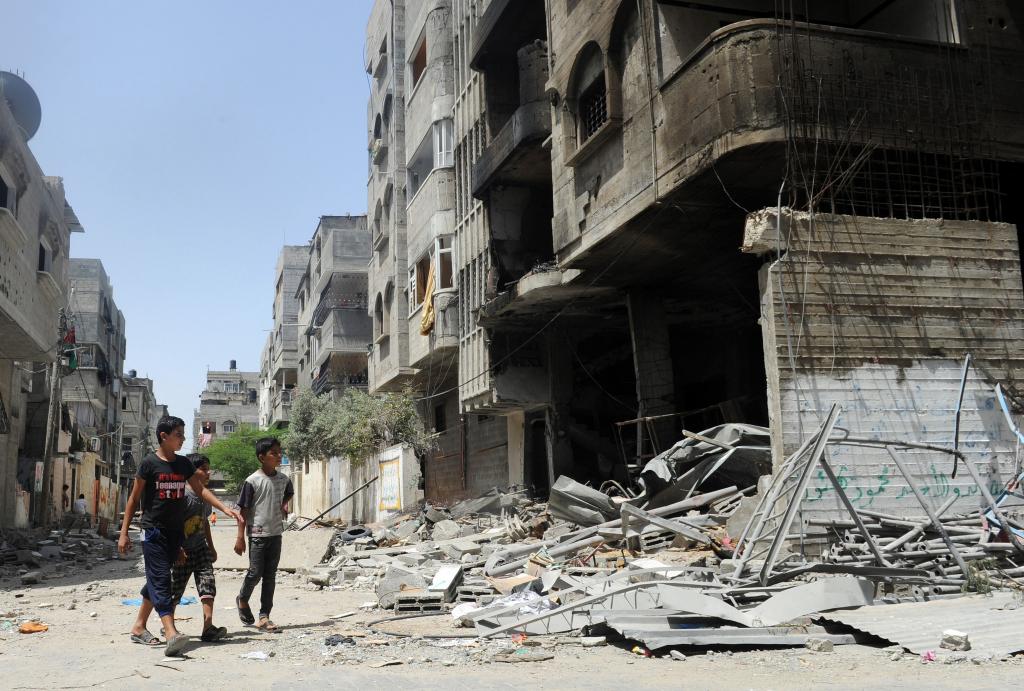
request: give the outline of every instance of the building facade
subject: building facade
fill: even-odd
[[[370,319],[367,313],[367,266],[370,259],[370,237],[365,216],[322,216],[308,247],[305,268],[299,279],[295,294],[298,317],[298,355],[296,380],[299,387],[312,389],[315,393],[339,396],[349,387],[365,390],[367,383],[367,348],[372,340]]]
[[[66,198],[62,179],[45,176],[27,143],[35,128],[14,116],[8,101],[13,92],[0,99],[0,526],[27,525],[36,464],[42,461],[47,412],[50,408],[50,372],[60,349],[62,309],[67,324],[68,266],[71,234],[83,230]],[[31,89],[15,75],[0,72],[0,83],[15,80],[31,93]]]
[[[305,246],[284,246],[278,258],[275,271],[275,289],[273,309],[273,327],[261,356],[260,385],[260,423],[262,427],[284,428],[288,425],[291,399],[298,381],[298,352],[299,314],[297,294],[298,286],[306,270],[309,258],[309,248]]]
[[[124,378],[120,404],[122,421],[121,444],[122,476],[132,475],[134,470],[145,455],[155,450],[157,446],[155,431],[156,427],[152,422],[157,405],[155,398],[152,379],[139,377],[136,370],[129,370]]]
[[[244,372],[237,369],[236,361],[232,360],[227,371],[208,370],[205,387],[200,396],[200,405],[194,414],[193,440],[195,449],[201,449],[220,437],[228,435],[238,430],[242,425],[259,426],[259,382],[260,376],[258,372]]]

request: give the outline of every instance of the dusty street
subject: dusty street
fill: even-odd
[[[882,646],[839,646],[832,654],[801,650],[696,652],[682,660],[639,657],[626,642],[584,649],[571,637],[536,638],[523,649],[507,640],[477,642],[469,630],[451,628],[447,615],[379,625],[373,631],[366,624],[389,615],[386,611],[360,611],[360,605],[375,599],[373,593],[315,588],[296,575],[280,574],[274,616],[283,631],[273,635],[242,626],[230,604],[241,580],[238,571],[218,571],[218,598],[215,619],[230,630],[229,638],[216,644],[190,643],[183,658],[164,658],[161,648],[147,649],[129,642],[127,632],[136,610],[121,601],[137,597],[142,581],[137,556],[125,560],[105,558],[101,548],[57,573],[56,564],[43,564],[43,582],[23,587],[16,576],[0,581],[0,658],[5,675],[0,687],[14,689],[125,688],[131,687],[358,688],[399,685],[405,688],[621,688],[629,686],[648,688],[1008,688],[1024,673],[1020,658],[985,663],[923,664],[915,655],[894,661]],[[179,608],[183,632],[197,636],[202,623],[199,604]],[[19,634],[18,624],[36,618],[50,627],[45,633]],[[510,664],[496,661],[502,654],[517,650],[525,662]],[[327,647],[324,641],[334,633],[355,641]],[[245,658],[254,653],[266,653],[266,661]],[[408,637],[388,636],[384,630],[412,635]],[[154,619],[150,626],[155,634],[160,624]],[[331,617],[355,611],[341,620]],[[429,638],[450,635],[461,638]]]

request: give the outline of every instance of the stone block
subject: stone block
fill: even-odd
[[[940,647],[944,649],[955,651],[968,651],[972,648],[969,639],[968,634],[954,629],[948,629],[943,631]]]
[[[409,589],[425,589],[428,584],[421,574],[392,565],[377,584],[376,593],[381,607],[387,609],[394,606],[398,594]]]
[[[809,638],[805,644],[806,648],[814,652],[832,652],[834,648],[833,642],[827,639]]]

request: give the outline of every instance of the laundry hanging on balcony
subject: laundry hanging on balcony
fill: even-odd
[[[433,297],[435,282],[435,268],[434,261],[431,260],[426,283],[423,311],[420,326],[420,334],[425,336],[430,334],[433,330],[435,319],[435,312],[433,302]]]

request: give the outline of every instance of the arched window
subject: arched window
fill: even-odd
[[[393,285],[390,281],[386,287],[384,295],[383,310],[383,322],[384,324],[382,334],[385,335],[389,335],[390,331],[390,325],[394,294],[394,289]]]
[[[373,317],[374,336],[375,340],[380,338],[385,333],[384,304],[383,298],[381,294],[378,294],[375,303]]]
[[[572,97],[576,118],[576,134],[578,145],[582,145],[601,128],[608,119],[607,81],[604,66],[603,55],[596,44],[591,43],[584,47],[574,71]]]
[[[225,421],[222,425],[222,430],[224,434],[233,434],[236,430],[236,424],[232,421]]]

